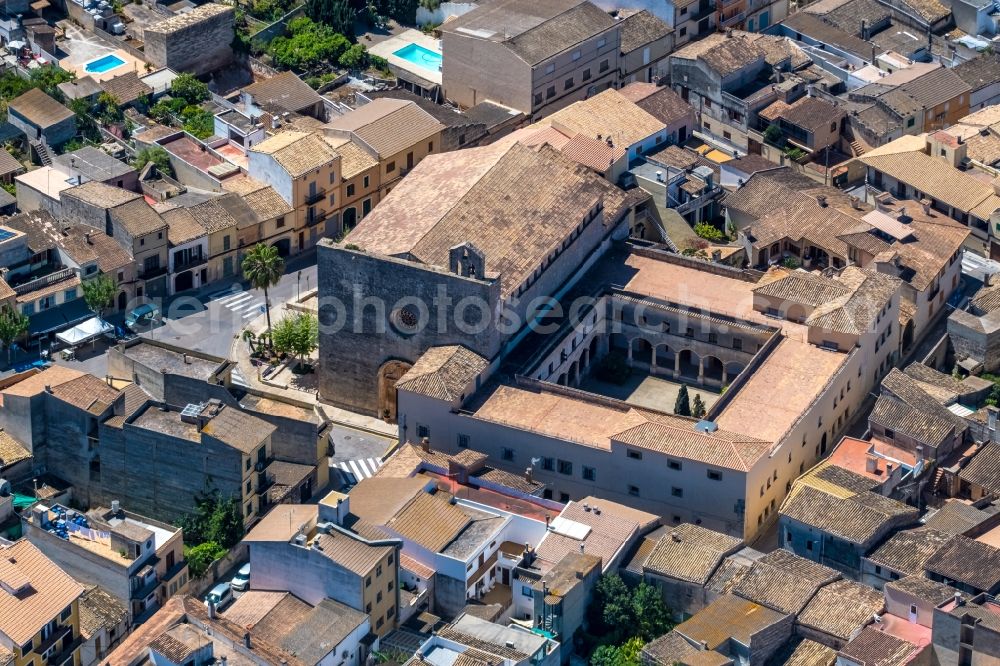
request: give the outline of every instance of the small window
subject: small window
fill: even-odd
[[[429,142],[428,143],[428,153],[433,152],[434,148],[434,143],[435,142],[431,141]]]
[[[365,580],[365,588],[370,587],[372,580],[371,576],[368,576]]]
[[[732,340],[732,348],[735,350],[742,350],[743,346],[743,342],[741,338],[734,337]]]
[[[546,95],[546,99],[551,98],[555,96],[556,92],[555,86],[550,86],[547,88]]]
[[[683,489],[678,487],[672,487],[671,490],[671,495],[678,498],[683,497]]]
[[[71,606],[67,606],[60,615],[60,621],[66,621],[70,616],[72,611]]]
[[[365,612],[369,614],[371,613],[371,609],[372,607],[371,603],[367,603],[369,604],[366,604],[366,608]]]
[[[806,550],[808,551],[812,551],[813,549],[813,543],[811,540],[807,540],[806,543]]]
[[[570,78],[566,79],[564,83],[564,90],[569,90],[573,88],[574,84],[574,80],[571,76]]]
[[[542,459],[542,466],[543,470],[550,471],[554,471],[555,467],[555,459],[550,457],[546,457]]]
[[[877,565],[875,567],[875,573],[880,575],[882,572],[882,567]]]
[[[395,613],[395,606],[393,605],[388,608],[386,615],[387,618],[391,618],[394,617]]]
[[[515,456],[515,451],[511,448],[504,447],[502,450],[502,459],[506,461],[513,461]]]
[[[685,332],[685,336],[689,338],[693,338],[694,336],[694,331],[692,327],[687,327]]]
[[[281,228],[285,226],[285,218],[283,217],[278,217],[276,220],[276,228]]]
[[[560,494],[560,502],[564,504],[569,502],[570,501],[570,497],[568,493],[562,492]]]
[[[667,464],[668,468],[672,470],[679,471],[682,469],[682,465],[680,461],[670,459]]]
[[[377,594],[376,599],[376,603],[380,603],[382,602],[383,594],[380,590]]]
[[[417,426],[417,437],[421,439],[430,437],[430,431],[428,426],[419,424]]]
[[[723,130],[723,135],[724,139],[728,140],[732,140],[732,136],[729,131]]]
[[[628,494],[632,496],[638,497],[640,494],[640,490],[638,486],[632,485],[628,485]]]
[[[643,456],[641,451],[631,449],[627,449],[627,457],[633,459],[642,460]]]
[[[591,68],[587,68],[583,71],[582,76],[582,80],[584,81],[588,81],[591,77]]]
[[[466,434],[458,434],[458,448],[468,448],[470,444],[470,437]]]
[[[331,185],[335,183],[335,172],[331,171],[330,174],[329,182]]]
[[[575,61],[580,59],[581,57],[581,50],[577,50],[572,53],[572,60]]]
[[[604,72],[608,70],[609,68],[609,59],[604,59],[606,60],[602,60],[599,66],[599,72]]]
[[[363,179],[363,188],[367,189],[369,187],[370,179],[370,178],[367,174]]]
[[[382,567],[380,563],[376,568],[376,576],[381,576],[382,574]]]
[[[158,240],[162,240],[163,238],[163,232],[158,232]]]
[[[707,98],[703,98],[703,103],[705,108],[711,109],[712,108],[712,104],[711,99]]]
[[[246,494],[250,494],[252,491],[252,484],[250,480],[248,480],[245,485],[245,490]]]
[[[915,118],[912,117],[907,120],[907,127],[913,127],[915,123]]]
[[[718,471],[709,469],[707,472],[707,475],[710,480],[718,481],[722,481],[722,473]]]
[[[583,479],[589,481],[596,481],[596,469],[592,467],[584,466],[583,465],[582,472]]]
[[[382,627],[384,623],[384,619],[381,617],[379,617],[376,623],[376,629],[378,629]]]
[[[395,163],[394,161],[390,161],[387,165],[386,168],[386,172],[389,173],[393,172],[396,168]]]
[[[682,37],[686,36],[687,32],[687,27],[682,27],[679,32],[679,36]],[[686,8],[683,10],[681,11],[686,11]]]
[[[893,439],[894,437],[894,431],[890,429],[885,429],[884,432],[884,436],[888,438]]]
[[[541,104],[543,100],[543,96],[542,93],[536,93],[534,96],[534,104],[537,105]],[[463,142],[459,141],[461,142],[459,143],[465,143]]]
[[[553,63],[549,63],[545,68],[545,74],[549,74],[553,73],[555,68],[555,64]]]
[[[572,462],[560,459],[558,462],[558,473],[565,475],[572,475],[573,471],[573,466]]]
[[[602,48],[606,46],[607,42],[606,38],[602,38],[598,40],[597,44],[597,48]]]
[[[349,197],[353,197],[355,194],[355,185],[353,184],[348,184],[346,188],[346,196]]]
[[[521,590],[522,596],[529,598],[533,598],[533,593],[532,588],[528,585],[523,585],[522,583]]]

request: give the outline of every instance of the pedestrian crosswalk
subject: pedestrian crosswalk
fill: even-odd
[[[214,300],[235,313],[240,314],[242,319],[246,319],[257,316],[264,310],[264,300],[255,296],[252,292],[240,291]]]
[[[381,459],[373,457],[340,462],[335,464],[345,475],[349,475],[353,477],[355,484],[366,478],[372,477],[383,464]]]

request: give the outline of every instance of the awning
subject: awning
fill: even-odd
[[[57,339],[68,345],[73,346],[89,341],[100,336],[114,331],[114,327],[98,317],[93,317],[68,330],[56,334]]]

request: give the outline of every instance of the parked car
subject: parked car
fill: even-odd
[[[222,610],[234,600],[233,594],[229,584],[221,583],[214,587],[206,596],[204,601],[206,606],[214,603],[216,610]]]
[[[233,591],[245,591],[249,588],[250,568],[250,563],[245,563],[238,571],[232,580],[230,586]]]
[[[129,312],[125,320],[125,325],[129,330],[136,331],[137,326],[147,326],[157,319],[159,315],[159,311],[155,305],[147,303],[138,306]]]

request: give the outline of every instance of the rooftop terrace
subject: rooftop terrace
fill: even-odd
[[[128,358],[147,367],[157,370],[165,370],[170,373],[201,380],[206,380],[211,377],[223,362],[222,360],[209,360],[187,353],[176,351],[166,347],[145,342],[140,342],[124,348],[124,355]]]

